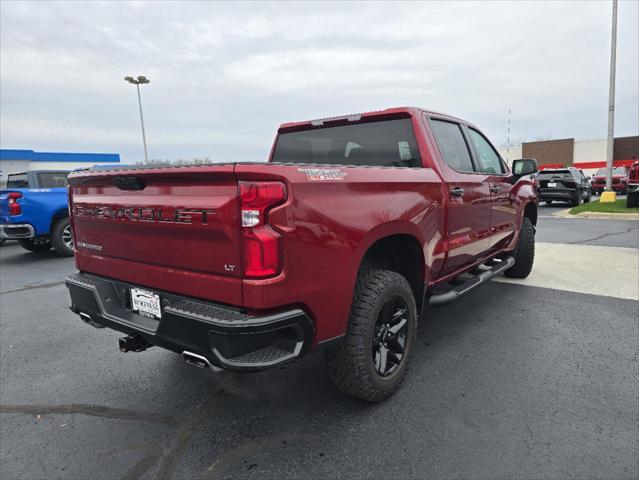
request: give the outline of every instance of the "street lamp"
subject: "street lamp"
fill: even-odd
[[[616,201],[616,194],[612,188],[612,177],[614,149],[614,132],[615,92],[616,57],[617,23],[617,0],[612,0],[612,24],[610,68],[609,87],[608,129],[607,138],[606,179],[605,191],[600,198],[600,203],[612,203]]]
[[[151,81],[145,76],[140,75],[136,78],[129,76],[124,77],[124,80],[131,84],[136,85],[139,104],[140,115],[142,132],[144,148],[145,158],[145,163],[148,163],[148,156],[146,140],[144,125],[141,102],[140,90],[139,88],[140,84],[147,84]]]

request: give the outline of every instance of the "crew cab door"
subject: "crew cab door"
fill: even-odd
[[[428,122],[440,154],[438,160],[441,172],[445,180],[445,195],[447,195],[448,208],[446,232],[447,236],[447,258],[440,275],[447,275],[470,265],[485,255],[490,246],[490,220],[491,198],[489,183],[484,180],[486,176],[477,172],[473,163],[470,146],[460,124],[450,120],[430,117]]]
[[[516,231],[516,211],[511,193],[513,186],[508,169],[496,150],[482,133],[469,126],[464,126],[474,156],[476,168],[484,177],[490,191],[491,200],[490,205],[490,250],[496,250],[506,247],[511,241]]]

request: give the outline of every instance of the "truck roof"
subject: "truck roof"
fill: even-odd
[[[425,113],[447,118],[454,121],[471,125],[471,123],[459,118],[443,113],[416,107],[394,107],[382,110],[322,118],[318,119],[293,122],[288,122],[281,124],[278,130],[280,132],[287,130],[293,130],[323,126],[328,123],[338,123],[342,121],[358,121],[363,118],[393,116],[397,115],[414,116]]]
[[[64,169],[44,169],[40,170],[31,170],[27,171],[13,172],[7,173],[7,176],[12,175],[19,175],[31,173],[39,173],[60,172],[70,172],[70,170]]]

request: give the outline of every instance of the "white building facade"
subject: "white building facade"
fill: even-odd
[[[36,170],[72,170],[89,167],[97,165],[111,165],[120,163],[120,158],[119,154],[107,153],[73,153],[51,152],[38,152],[31,150],[5,149],[0,149],[0,187],[5,187],[8,174]]]

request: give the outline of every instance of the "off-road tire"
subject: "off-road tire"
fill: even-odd
[[[65,241],[68,235],[70,235],[70,221],[68,217],[57,219],[54,224],[51,230],[51,243],[54,249],[59,255],[68,257],[74,255],[73,245],[69,246]]]
[[[379,402],[389,397],[398,389],[406,374],[415,339],[417,327],[417,316],[414,296],[411,287],[405,278],[396,272],[378,269],[366,269],[359,272],[352,303],[350,316],[345,337],[341,343],[325,352],[326,365],[330,379],[338,389],[352,396],[371,402]],[[376,370],[372,352],[373,338],[380,310],[385,303],[393,297],[399,297],[406,303],[408,326],[404,354],[396,370],[388,377],[381,376]]]
[[[522,224],[517,244],[514,252],[515,264],[510,268],[504,272],[504,275],[511,278],[526,278],[532,270],[534,261],[535,249],[535,231],[532,222],[528,217],[523,217]]]
[[[47,239],[36,239],[38,240],[30,239],[19,239],[18,242],[23,248],[29,251],[38,253],[47,251],[51,249],[51,242]]]

